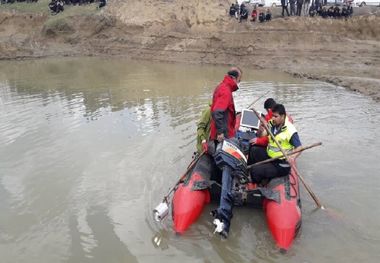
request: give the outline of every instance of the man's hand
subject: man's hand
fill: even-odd
[[[202,140],[202,149],[204,152],[205,153],[209,152],[208,151],[208,145],[206,140]]]
[[[301,153],[302,152],[299,152],[293,155],[288,156],[288,158],[294,160],[294,161],[298,158]],[[302,148],[301,146],[299,147],[298,147],[292,150],[295,151],[296,151]]]
[[[221,134],[217,134],[217,140],[218,142],[222,142],[224,139],[224,134],[223,133]]]
[[[255,145],[257,141],[257,138],[252,138],[254,139],[250,139],[249,142],[251,145]]]

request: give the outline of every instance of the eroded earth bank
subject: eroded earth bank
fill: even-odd
[[[135,59],[139,59],[194,63],[231,64],[284,71],[299,77],[322,80],[352,89],[368,95],[380,102],[380,8],[373,8],[369,11],[346,20],[299,17],[282,18],[278,17],[279,10],[274,10],[274,20],[266,23],[238,22],[227,15],[230,2],[225,0],[211,2],[180,0],[112,0],[101,10],[96,10],[94,5],[86,8],[83,12],[73,11],[75,7],[67,8],[64,13],[53,16],[46,12],[16,11],[9,9],[0,8],[0,59],[12,59],[35,58],[53,56],[121,56]]]

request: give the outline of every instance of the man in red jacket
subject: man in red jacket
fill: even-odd
[[[232,93],[238,89],[238,84],[241,80],[242,72],[240,68],[234,67],[229,70],[221,83],[216,88],[213,94],[213,99],[211,107],[211,123],[210,140],[216,144],[226,139],[234,137],[235,133],[235,124],[236,118],[235,107]],[[215,218],[213,222],[215,226],[215,232],[219,233],[223,238],[227,238],[230,226],[230,222],[232,217],[233,201],[231,193],[233,179],[231,174],[223,172],[222,176],[222,187],[219,208],[212,213]]]
[[[235,122],[236,118],[235,107],[233,98],[232,93],[238,89],[238,85],[236,85],[240,82],[242,75],[242,71],[237,67],[232,67],[227,73],[222,82],[215,89],[213,94],[213,98],[211,108],[212,118],[211,123],[210,140],[216,140],[219,142],[223,141],[224,138],[230,138],[234,137],[235,133]]]

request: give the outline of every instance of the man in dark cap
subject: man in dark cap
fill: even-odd
[[[274,99],[273,98],[269,98],[265,100],[264,104],[264,108],[267,112],[267,114],[265,118],[268,122],[271,119],[272,115],[272,109],[276,103]]]
[[[213,96],[211,108],[212,119],[211,122],[210,139],[219,141],[217,142],[222,142],[224,138],[230,138],[234,137],[235,133],[235,126],[236,116],[235,107],[233,98],[232,93],[238,89],[238,84],[240,81],[242,76],[242,72],[240,68],[236,67],[232,67],[227,73],[224,78],[222,82],[218,85],[214,91]]]
[[[253,151],[251,151],[252,146],[253,147],[266,147],[268,143],[268,138],[267,136],[263,136],[261,137],[257,137],[250,140],[250,147],[249,154],[253,154]],[[271,120],[272,116],[272,110],[275,105],[276,105],[276,101],[272,98],[267,98],[264,103],[264,107],[267,112],[265,116],[265,121],[269,122]],[[253,156],[249,156],[248,161],[248,165],[252,164]],[[259,130],[260,130],[259,133],[261,133],[264,131],[264,127],[261,126]],[[259,159],[265,159],[267,155],[262,155],[264,156]],[[257,154],[257,151],[254,153]],[[259,152],[262,153],[262,152],[263,151]]]
[[[214,141],[215,144],[223,142],[224,139],[233,138],[235,134],[235,129],[236,115],[234,102],[232,93],[238,89],[238,83],[240,82],[242,75],[242,70],[237,67],[232,67],[227,73],[221,83],[214,90],[211,108],[211,114],[212,118],[211,120],[210,141]],[[219,207],[214,211],[213,215],[215,218],[213,222],[215,226],[215,232],[218,232],[222,237],[227,238],[229,231],[232,215],[233,201],[231,197],[232,180],[233,180],[232,176],[227,175],[222,177],[222,188]]]

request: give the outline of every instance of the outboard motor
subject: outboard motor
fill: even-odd
[[[244,143],[239,139],[234,138],[234,139],[225,140],[217,146],[216,151],[214,157],[216,164],[223,172],[223,176],[230,176],[234,179],[231,180],[232,185],[228,187],[229,196],[233,201],[234,205],[238,206],[242,206],[248,202],[254,206],[261,206],[262,202],[262,196],[260,192],[254,189],[256,186],[250,182],[248,175],[247,166],[247,160],[244,154],[241,149],[244,148]]]
[[[238,176],[242,183],[246,183],[247,178],[247,159],[243,152],[242,153],[241,147],[237,139],[233,138],[234,139],[227,139],[225,140],[217,146],[214,157],[217,166],[222,170],[228,166],[232,173],[231,175],[235,177]]]
[[[222,171],[222,185],[220,203],[219,207],[213,214],[215,218],[213,222],[215,229],[214,233],[217,232],[225,238],[228,236],[230,225],[230,221],[232,217],[232,209],[234,201],[233,186],[234,178],[247,178],[246,174],[247,160],[245,156],[239,148],[239,144],[237,139],[226,139],[217,146],[214,158],[216,164]]]

